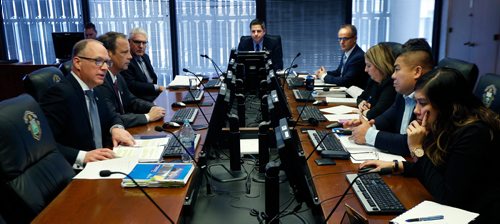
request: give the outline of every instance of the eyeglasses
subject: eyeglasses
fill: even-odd
[[[132,40],[132,42],[136,45],[140,46],[141,44],[146,45],[149,43],[146,41]]]
[[[88,60],[90,61],[94,61],[97,66],[101,67],[106,63],[108,67],[111,67],[113,65],[113,61],[111,60],[104,60],[100,58],[94,59],[95,58],[91,58],[80,56],[76,56],[82,59]]]
[[[353,38],[353,36],[351,37],[339,37],[338,39],[339,43],[341,41],[346,41]]]

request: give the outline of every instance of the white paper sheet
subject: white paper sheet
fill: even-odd
[[[372,146],[366,145],[360,145],[355,143],[349,139],[349,136],[340,136],[336,135],[340,138],[339,139],[342,144],[351,155],[351,163],[361,163],[367,160],[374,160],[391,161],[395,160],[402,161],[406,161],[402,156],[381,152],[376,148]]]
[[[435,202],[429,201],[424,201],[419,204],[406,212],[393,219],[390,223],[399,224],[423,223],[428,224],[464,224],[468,223],[476,218],[480,214],[471,212],[465,210],[444,205]],[[439,220],[435,220],[415,222],[408,222],[405,220],[416,218],[438,216],[439,214],[445,217]]]
[[[343,122],[348,120],[359,119],[359,115],[357,114],[324,114],[324,115],[328,120],[329,121],[336,121]]]
[[[350,95],[353,98],[357,99],[359,95],[361,95],[364,90],[356,86],[353,86],[349,87],[346,91],[346,93]]]
[[[354,98],[346,98],[330,97],[326,97],[327,104],[328,103],[345,104],[350,104],[355,105],[356,103],[356,99]]]
[[[338,106],[337,106],[326,108],[321,109],[319,110],[325,113],[338,114],[345,114],[354,113],[358,113],[359,109],[355,107],[348,106],[342,105]]]
[[[196,77],[192,76],[181,75],[177,75],[174,80],[173,80],[169,83],[169,87],[189,87],[190,85],[190,81],[191,79],[191,84],[197,86],[201,83],[199,81]]]
[[[84,169],[80,173],[76,175],[73,179],[122,179],[125,177],[120,174],[113,174],[108,177],[100,177],[99,172],[103,170],[117,171],[129,174],[133,168],[137,163],[137,159],[131,158],[116,158],[114,159],[106,160],[87,163]]]
[[[258,139],[240,139],[240,149],[241,155],[248,154],[258,154]]]

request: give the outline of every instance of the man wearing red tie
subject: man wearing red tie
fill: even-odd
[[[120,117],[123,121],[126,128],[145,124],[149,122],[156,121],[165,116],[165,109],[161,107],[157,106],[150,102],[139,98],[130,92],[124,79],[119,73],[127,69],[132,58],[128,42],[126,37],[124,34],[115,32],[109,32],[100,36],[97,40],[101,41],[106,48],[113,64],[109,69],[104,80],[104,84],[96,88],[96,91],[107,100],[108,103]]]

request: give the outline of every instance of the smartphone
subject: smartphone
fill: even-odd
[[[318,166],[331,165],[336,165],[336,162],[334,160],[327,158],[319,158],[321,159],[316,159],[315,162]]]
[[[352,134],[352,130],[348,129],[338,128],[334,128],[333,132],[334,132],[340,135],[350,135]]]

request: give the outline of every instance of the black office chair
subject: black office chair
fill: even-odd
[[[386,46],[390,48],[393,55],[395,59],[402,53],[402,44],[395,42],[380,42],[379,44]]]
[[[34,71],[23,78],[23,81],[26,92],[35,98],[38,102],[45,92],[54,84],[59,82],[65,78],[62,73],[58,68],[50,66]]]
[[[58,150],[49,125],[38,103],[28,94],[23,94],[17,97],[5,100],[0,103],[0,139],[0,214],[7,223],[28,223],[52,201],[64,188],[71,180],[74,175],[72,167]]]
[[[469,84],[469,90],[472,92],[476,83],[479,71],[478,72],[478,67],[473,63],[467,62],[462,60],[451,58],[443,58],[443,59],[439,61],[437,67],[450,68],[457,70],[464,76]]]
[[[488,73],[481,76],[473,93],[483,102],[483,104],[487,107],[496,112],[500,114],[500,75],[498,74]]]
[[[68,76],[66,75],[70,74],[72,67],[72,60],[69,60],[64,62],[59,65],[59,68],[64,76]]]

